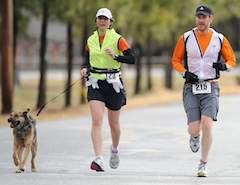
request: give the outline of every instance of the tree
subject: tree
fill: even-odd
[[[54,15],[51,15],[57,20],[66,24],[67,28],[67,32],[66,36],[67,40],[67,48],[66,57],[67,61],[66,65],[67,71],[67,77],[65,85],[65,87],[67,90],[65,96],[65,107],[69,107],[71,104],[72,88],[71,90],[72,80],[72,70],[73,66],[74,48],[74,44],[73,40],[74,34],[74,28],[75,22],[74,18],[76,15],[76,9],[78,1],[77,0],[67,1],[63,0],[59,0],[58,3],[59,3],[63,6],[58,7],[53,10]]]
[[[135,43],[134,46],[135,62],[136,60],[135,64],[136,68],[135,66],[136,74],[135,84],[134,93],[135,95],[140,94],[141,90],[141,73],[142,65],[141,61],[142,51],[141,45],[137,43]]]
[[[71,106],[72,88],[71,90],[72,78],[72,73],[73,63],[74,51],[73,32],[74,27],[73,12],[73,6],[71,6],[70,2],[61,2],[66,5],[64,6],[63,4],[64,9],[58,9],[56,13],[56,18],[62,22],[66,23],[67,29],[66,37],[67,39],[67,47],[66,57],[67,61],[66,65],[67,71],[67,77],[65,85],[65,87],[67,90],[65,96],[65,107],[67,107]],[[71,3],[73,2],[72,0]]]
[[[43,0],[42,3],[42,21],[41,30],[41,34],[40,57],[40,80],[38,89],[38,93],[37,108],[39,108],[46,103],[46,73],[47,63],[46,59],[47,41],[47,32],[49,15],[48,4],[46,0]]]
[[[2,29],[3,27],[2,31],[2,63],[2,113],[8,113],[12,111],[13,101],[13,69],[13,39],[13,1],[11,0],[5,0],[1,3],[3,3],[2,16]]]
[[[2,34],[0,31],[0,71],[2,71],[1,65],[2,67],[2,60],[1,62],[2,58]],[[0,1],[0,30],[2,30],[2,1]],[[0,86],[1,84],[1,80],[2,82],[1,76],[0,74]]]
[[[160,12],[160,7],[157,2],[158,1],[152,0],[147,1],[141,0],[143,1],[132,0],[134,1],[129,2],[129,5],[120,7],[121,14],[118,15],[118,23],[124,33],[132,36],[134,41],[140,44],[140,46],[143,50],[146,57],[147,82],[146,87],[147,91],[152,89],[151,64],[151,58],[153,49],[152,46],[153,42],[157,39],[156,34],[157,36],[161,27],[159,16]],[[136,77],[136,81],[138,82],[140,78],[139,73]],[[137,69],[137,71],[141,71],[141,69]],[[138,64],[137,67],[141,67]],[[128,15],[127,17],[123,15]],[[137,87],[134,88],[137,89]]]
[[[77,1],[75,0],[73,0],[69,2],[64,1],[61,3],[65,4],[65,10],[60,10],[59,13],[62,11],[62,13],[60,16],[58,13],[58,18],[62,21],[66,23],[67,27],[67,78],[65,86],[68,91],[66,92],[65,101],[65,107],[69,107],[71,105],[72,89],[71,90],[72,78],[73,61],[74,53],[74,44],[73,40],[74,28],[75,20],[74,22],[74,17],[76,14],[76,9]]]
[[[17,49],[17,45],[19,29],[19,12],[18,12],[20,7],[19,6],[19,1],[15,0],[13,0],[13,10],[14,8],[13,13],[14,11],[13,16],[13,80],[14,86],[19,84],[20,81],[19,80],[18,70],[16,62]]]
[[[82,36],[81,43],[82,43],[81,46],[81,51],[80,51],[82,58],[85,58],[86,56],[86,44],[89,33],[89,28],[86,21],[84,21],[83,26]],[[80,94],[80,104],[85,104],[86,102],[86,93],[85,80],[86,79],[82,78],[81,83],[80,89],[81,87]]]
[[[66,88],[68,88],[68,91],[66,92],[65,103],[65,107],[69,107],[71,104],[71,87],[70,89],[72,82],[72,76],[73,54],[73,24],[71,20],[69,20],[67,26],[67,58],[68,63],[67,66],[68,75],[66,84]]]
[[[14,7],[13,25],[13,36],[14,34],[13,41],[13,48],[14,52],[13,63],[13,82],[15,86],[20,84],[19,71],[17,61],[17,54],[18,40],[19,38],[23,38],[27,36],[27,30],[28,24],[30,20],[31,16],[29,15],[33,14],[36,15],[38,10],[39,10],[37,2],[37,0],[27,0],[21,1],[17,0],[13,0]]]

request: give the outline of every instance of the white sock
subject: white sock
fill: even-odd
[[[102,160],[103,160],[103,156],[101,155],[99,155],[94,158],[98,158]]]

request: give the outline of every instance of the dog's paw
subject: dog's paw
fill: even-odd
[[[37,172],[37,169],[36,168],[32,168],[32,172]]]
[[[21,169],[16,169],[15,173],[16,172],[17,173],[21,173],[22,172]]]

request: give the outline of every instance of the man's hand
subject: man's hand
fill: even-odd
[[[192,73],[188,71],[186,71],[183,77],[185,78],[187,83],[189,83],[193,84],[198,82],[199,81],[198,76],[193,73]]]
[[[211,66],[217,70],[222,71],[227,71],[228,70],[226,64],[218,62],[217,63],[213,63],[213,66]]]

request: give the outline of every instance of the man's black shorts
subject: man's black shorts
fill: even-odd
[[[97,81],[99,88],[97,89],[98,88],[93,89],[92,86],[88,86],[88,90],[87,97],[88,101],[93,100],[98,100],[104,102],[106,107],[111,110],[120,110],[123,105],[126,105],[126,94],[124,89],[120,89],[122,90],[118,93],[114,90],[113,86],[105,80],[98,80],[98,83]]]

